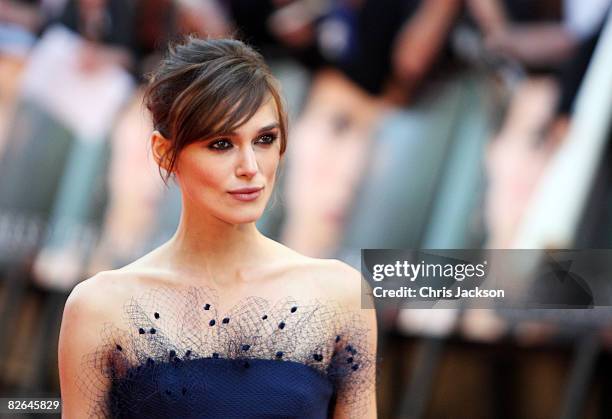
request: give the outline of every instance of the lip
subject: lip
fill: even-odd
[[[237,200],[245,202],[254,201],[261,195],[261,191],[265,188],[261,187],[248,187],[246,188],[241,188],[229,191],[228,193]]]

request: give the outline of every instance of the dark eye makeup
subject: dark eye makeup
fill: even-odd
[[[275,133],[267,133],[262,135],[256,140],[256,144],[270,145],[275,142],[279,134]]]
[[[217,151],[224,151],[232,148],[233,144],[229,138],[219,138],[210,142],[207,146],[209,149]],[[266,146],[273,144],[278,138],[278,133],[274,132],[271,132],[262,134],[254,140],[254,144]]]
[[[231,148],[232,147],[232,143],[227,139],[219,139],[212,141],[208,146],[209,149],[223,151],[221,150],[226,150]]]

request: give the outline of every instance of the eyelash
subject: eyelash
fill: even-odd
[[[217,151],[224,151],[234,147],[229,139],[222,138],[214,141],[208,145],[208,148]],[[257,139],[255,143],[263,145],[268,146],[272,144],[277,140],[278,134],[274,133],[268,133],[270,134],[265,134],[261,136]],[[218,145],[224,143],[230,144],[228,145],[220,146]]]

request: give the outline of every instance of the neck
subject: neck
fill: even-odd
[[[235,225],[227,223],[211,216],[196,214],[184,210],[182,214],[176,233],[166,245],[169,266],[175,271],[188,278],[192,278],[196,281],[217,285],[227,286],[238,282],[242,277],[241,273],[244,268],[253,264],[264,256],[262,249],[266,243],[266,238],[258,231],[255,222]]]

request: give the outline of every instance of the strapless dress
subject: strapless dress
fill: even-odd
[[[338,305],[328,302],[301,303],[291,298],[286,298],[273,304],[262,298],[248,297],[221,314],[217,309],[215,292],[201,288],[192,288],[181,292],[159,289],[142,298],[131,300],[125,307],[125,323],[120,327],[111,324],[103,331],[105,346],[88,357],[84,366],[83,386],[92,398],[91,416],[119,418],[262,418],[327,418],[332,416],[335,404],[340,401],[349,408],[352,417],[358,417],[363,413],[368,387],[374,385],[375,361],[368,351],[367,332],[359,313],[345,311]]]

